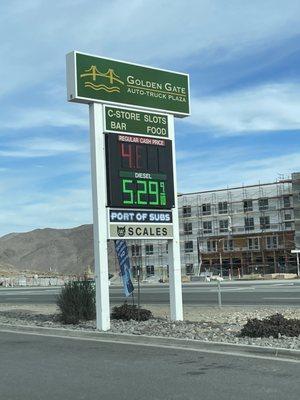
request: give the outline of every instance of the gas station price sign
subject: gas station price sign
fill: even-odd
[[[161,209],[171,209],[174,205],[173,161],[172,154],[172,144],[171,140],[165,139],[110,133],[106,136],[107,190],[108,206],[114,208]]]

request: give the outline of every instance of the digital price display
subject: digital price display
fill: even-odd
[[[171,209],[174,205],[173,165],[172,154],[172,144],[171,140],[139,136],[134,136],[111,133],[106,135],[106,150],[108,201],[108,207],[155,209]]]

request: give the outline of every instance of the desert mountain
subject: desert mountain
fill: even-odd
[[[89,267],[94,271],[93,238],[93,234],[92,225],[84,225],[70,229],[53,229],[49,228],[43,229],[38,229],[24,233],[11,233],[0,238],[0,270],[6,269],[6,265],[11,269],[19,271],[50,272],[69,274],[81,274]],[[109,243],[109,272],[115,273],[117,267],[113,242]]]

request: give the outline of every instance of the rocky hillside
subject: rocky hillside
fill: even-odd
[[[70,229],[39,229],[24,233],[14,233],[6,235],[0,238],[0,271],[7,268],[20,271],[50,272],[49,271],[68,274],[79,274],[84,272],[88,266],[93,270],[94,269],[93,238],[92,225],[84,225]],[[113,243],[109,243],[109,272],[114,273],[116,269],[115,257]]]

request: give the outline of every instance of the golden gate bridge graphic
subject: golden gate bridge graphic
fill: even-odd
[[[92,79],[92,83],[91,81],[87,81],[83,84],[86,88],[90,88],[97,91],[103,90],[109,93],[118,92],[120,92],[120,87],[116,86],[107,86],[104,84],[95,84],[97,77],[101,77],[109,80],[110,85],[114,85],[115,82],[124,85],[124,82],[119,79],[120,77],[115,73],[113,69],[109,68],[106,73],[103,73],[99,71],[95,65],[92,65],[89,69],[85,70],[84,69],[84,73],[80,75],[80,78],[91,77]]]

